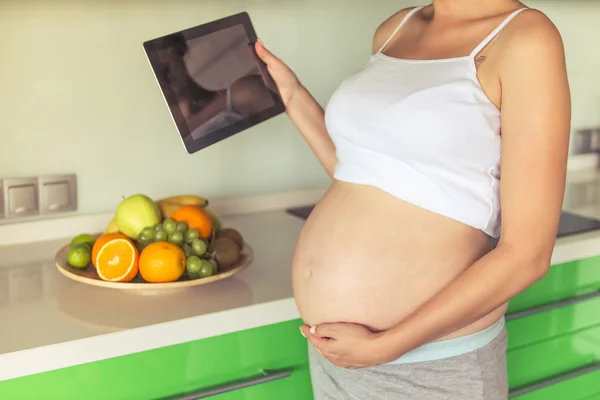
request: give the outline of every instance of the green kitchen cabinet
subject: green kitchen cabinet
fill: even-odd
[[[596,310],[600,309],[600,257],[589,258],[553,265],[549,272],[545,277],[517,296],[510,302],[507,314],[507,328],[509,335],[507,354],[507,364],[511,399],[528,400],[600,400],[600,313]]]
[[[546,276],[512,299],[509,304],[508,314],[519,312],[535,307],[560,301],[566,299],[576,297],[591,292],[600,290],[600,256],[583,259],[553,265],[550,269]]]
[[[523,387],[577,370],[586,366],[600,361],[600,301],[600,297],[584,298],[584,300],[522,318],[507,321],[507,327],[509,334],[509,340],[507,356],[509,383],[511,388]],[[597,385],[600,392],[600,380]]]
[[[221,388],[234,389],[209,397],[215,400],[257,400],[273,399],[312,400],[312,389],[308,367],[307,342],[299,333],[300,320],[293,320],[267,326],[99,361],[0,382],[0,399],[39,400],[99,399],[124,400],[175,399],[198,393],[206,393]]]
[[[512,400],[600,400],[600,368],[590,369],[591,371],[586,373],[584,369],[582,374],[562,381],[560,376],[554,379],[558,382],[550,384],[540,383],[540,387],[520,395],[514,395],[509,398]]]

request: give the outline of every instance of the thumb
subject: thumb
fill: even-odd
[[[267,50],[261,40],[259,39],[256,43],[255,47],[257,55],[268,65],[270,66],[274,66],[278,65],[283,62],[279,59],[269,51]]]
[[[336,332],[335,328],[333,324],[319,324],[321,325],[312,326],[310,329],[310,333],[315,336],[318,337],[326,339],[331,339],[335,338],[335,334]]]

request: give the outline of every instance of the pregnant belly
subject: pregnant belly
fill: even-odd
[[[305,224],[298,240],[293,260],[293,284],[296,303],[304,322],[311,325],[327,322],[350,322],[362,324],[375,331],[389,329],[437,293],[448,283],[490,250],[489,238],[480,231],[455,221],[399,200],[373,187],[346,183],[336,181],[319,203]],[[449,337],[471,333],[489,326],[502,316],[504,310],[498,310],[487,317]]]

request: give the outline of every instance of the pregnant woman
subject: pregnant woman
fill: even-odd
[[[549,267],[562,206],[570,128],[570,96],[561,37],[552,22],[542,13],[513,0],[434,0],[432,5],[402,10],[381,24],[374,35],[372,55],[358,73],[346,79],[332,95],[325,112],[286,65],[258,42],[256,49],[278,85],[290,118],[334,181],[305,224],[298,241],[293,261],[293,285],[298,309],[306,325],[300,328],[309,341],[311,372],[316,399],[502,400],[507,398],[505,309],[508,300],[545,275]]]

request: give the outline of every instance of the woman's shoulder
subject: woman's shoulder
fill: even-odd
[[[551,61],[552,60],[561,62],[564,54],[564,47],[562,38],[559,30],[550,18],[544,12],[534,9],[528,9],[519,14],[504,30],[499,39],[503,42],[501,47],[503,50],[505,61],[515,63],[523,62],[522,56],[526,55],[526,58],[530,60],[534,57],[538,58],[538,62]]]
[[[397,12],[386,19],[378,26],[375,32],[373,39],[373,53],[379,50],[386,41],[393,33],[394,31],[402,21],[406,17],[408,13],[416,7],[407,7]]]
[[[546,14],[539,10],[531,8],[528,8],[523,10],[505,29],[507,38],[533,40],[545,37],[549,40],[554,40],[560,37],[559,30],[550,18]]]

